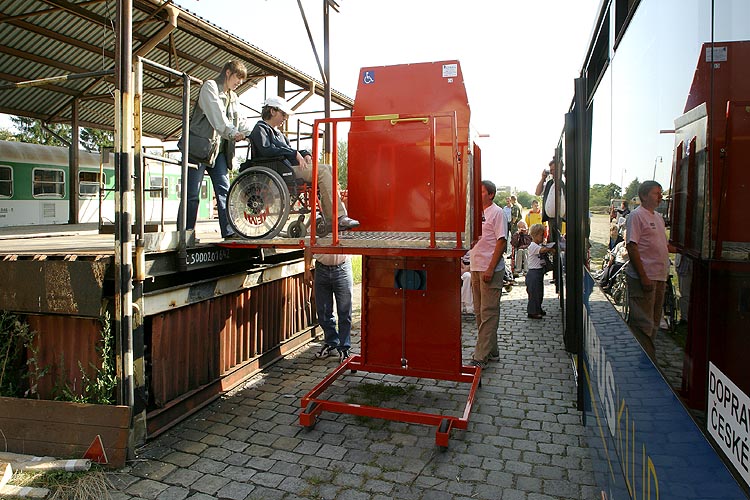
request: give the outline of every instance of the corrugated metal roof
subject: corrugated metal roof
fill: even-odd
[[[0,0],[0,82],[13,83],[57,76],[108,70],[114,67],[116,7],[115,0]],[[214,78],[226,61],[233,59],[243,60],[248,68],[248,79],[238,91],[240,94],[272,75],[287,80],[287,90],[308,90],[314,85],[316,95],[323,97],[324,89],[322,82],[272,56],[268,53],[169,1],[157,0],[133,0],[133,52],[156,62],[188,73],[201,80]],[[46,122],[71,122],[73,101],[79,100],[79,125],[111,130],[114,122],[114,77],[107,77],[72,80],[39,86],[0,91],[0,112],[36,118]],[[143,134],[165,140],[174,139],[180,135],[182,102],[182,81],[148,69],[144,75]],[[334,109],[351,109],[354,100],[333,89],[332,98]],[[163,29],[169,25],[170,9],[177,15],[177,27],[168,34]],[[197,99],[198,85],[192,85],[191,100]]]

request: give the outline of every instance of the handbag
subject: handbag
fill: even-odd
[[[188,162],[193,164],[204,163],[211,163],[214,154],[218,145],[218,141],[214,141],[210,138],[202,137],[191,132],[189,134],[189,141]],[[184,134],[179,140],[177,144],[178,149],[184,154]]]
[[[543,264],[543,270],[545,274],[549,272],[554,270],[554,261],[550,252],[546,252],[548,253],[540,254]]]
[[[197,102],[191,115],[189,133],[188,162],[192,164],[204,163],[211,166],[216,156],[216,152],[220,143],[220,138],[209,121],[205,113]],[[184,144],[184,130],[183,134],[178,141],[177,146],[180,151],[185,155]]]

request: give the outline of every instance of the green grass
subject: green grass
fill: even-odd
[[[354,282],[356,284],[360,284],[362,281],[362,255],[353,255],[352,258],[352,267]]]
[[[348,402],[353,403],[358,403],[373,406],[380,406],[383,402],[407,395],[414,391],[415,386],[411,385],[404,387],[390,385],[378,383],[379,384],[369,383],[362,383],[352,389],[353,394],[347,398]]]

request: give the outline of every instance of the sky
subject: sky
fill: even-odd
[[[542,172],[551,158],[562,131],[564,118],[573,98],[573,80],[579,75],[597,12],[600,0],[533,0],[519,1],[455,0],[338,0],[341,12],[330,11],[330,62],[332,87],[354,98],[360,67],[459,59],[461,64],[472,114],[472,129],[489,137],[477,139],[482,150],[483,176],[502,186],[512,186],[532,193]],[[296,0],[176,0],[177,4],[310,75],[322,80]],[[301,0],[322,62],[323,52],[323,0]],[[256,109],[259,103],[248,103]]]
[[[532,0],[518,1],[458,0],[337,0],[341,12],[330,11],[330,54],[331,82],[334,89],[354,98],[360,67],[458,59],[461,64],[472,114],[471,127],[484,137],[476,139],[482,150],[483,176],[502,186],[510,186],[520,191],[533,192],[542,171],[550,160],[562,132],[564,116],[573,98],[573,81],[580,73],[600,0]],[[293,66],[322,80],[296,0],[177,0],[177,4]],[[306,14],[321,60],[323,56],[323,0],[300,0]],[[9,127],[9,121],[1,117],[0,127]],[[246,102],[257,110],[260,103]]]

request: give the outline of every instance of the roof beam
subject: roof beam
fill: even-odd
[[[81,18],[97,24],[101,24],[106,25],[110,24],[110,20],[81,7],[80,4],[71,3],[64,0],[40,0],[42,1],[76,15]]]
[[[57,85],[52,84],[48,84],[44,87],[57,92],[72,96],[78,96],[78,91],[68,88]],[[18,82],[25,81],[27,80],[18,76],[5,73],[0,73],[0,80],[4,80],[15,83]]]
[[[55,69],[66,71],[70,73],[89,73],[88,69],[64,63],[59,61],[20,50],[4,45],[0,45],[0,52],[12,55],[22,59],[36,62],[43,65],[51,67]]]
[[[11,16],[6,16],[0,17],[0,23],[16,20],[28,19],[28,18],[60,11],[63,10],[62,7],[56,7],[48,9],[40,10]],[[81,6],[85,6],[93,4],[102,3],[108,0],[90,0],[82,2],[75,5]]]

